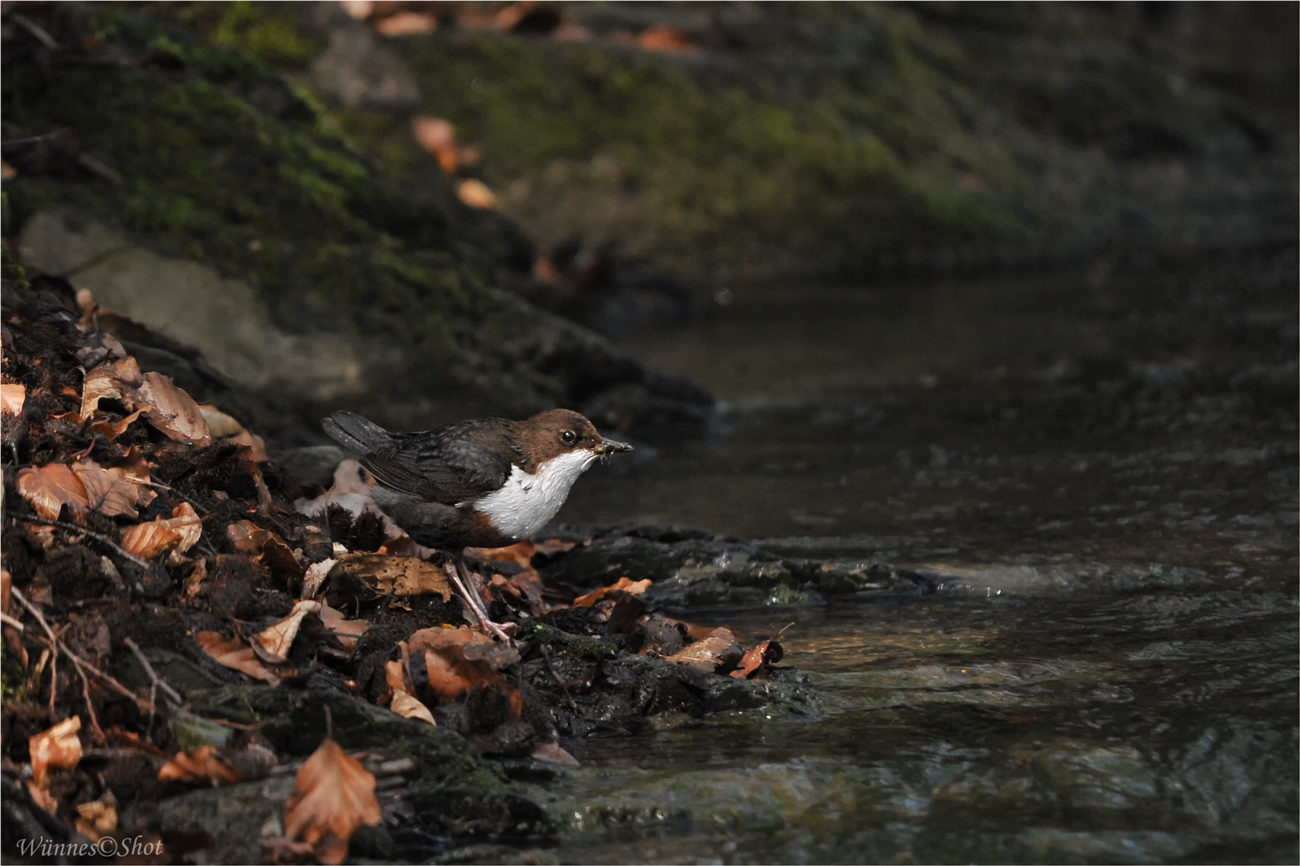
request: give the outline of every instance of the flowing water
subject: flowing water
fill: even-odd
[[[638,737],[565,743],[583,764],[552,791],[551,804],[568,824],[558,856],[577,862],[1295,862],[1297,855],[1297,282],[1295,250],[1215,262],[1176,272],[1112,274],[1103,263],[1087,274],[1049,279],[895,287],[736,289],[687,332],[640,345],[644,358],[699,378],[725,400],[726,433],[584,478],[562,517],[587,522],[651,518],[710,527],[786,555],[873,558],[927,569],[946,578],[941,591],[927,597],[759,610],[693,610],[692,620],[730,626],[747,645],[787,626],[782,676],[808,678],[821,696],[808,705],[702,719],[664,718]]]

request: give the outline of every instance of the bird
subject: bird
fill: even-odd
[[[593,463],[614,453],[633,451],[632,445],[605,438],[583,414],[565,409],[551,409],[521,421],[493,418],[467,420],[432,430],[394,433],[354,412],[339,410],[321,422],[324,432],[347,450],[355,452],[375,480],[371,500],[417,543],[453,553],[445,569],[483,629],[508,643],[506,630],[491,620],[464,562],[465,547],[497,548],[511,545],[538,533],[562,507],[573,484]]]

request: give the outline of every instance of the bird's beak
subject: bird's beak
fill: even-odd
[[[594,449],[596,454],[603,457],[612,453],[623,452],[630,452],[634,450],[631,445],[606,438],[602,438],[601,442]]]

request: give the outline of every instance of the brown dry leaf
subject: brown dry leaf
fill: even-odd
[[[251,640],[251,645],[254,652],[265,661],[274,664],[280,664],[287,661],[289,651],[298,632],[303,618],[310,613],[319,613],[321,605],[318,601],[297,601],[287,617],[257,634]]]
[[[143,410],[137,410],[116,423],[110,422],[106,419],[92,420],[87,428],[87,432],[105,436],[109,441],[113,441],[128,429],[131,424],[143,414]]]
[[[165,765],[159,770],[157,781],[161,783],[176,781],[188,783],[209,783],[214,786],[225,784],[233,784],[244,781],[245,777],[226,763],[213,746],[204,745],[189,753],[179,752]]]
[[[117,831],[118,819],[115,800],[111,792],[105,794],[105,799],[81,803],[76,806],[78,817],[75,823],[76,831],[90,838],[93,842],[97,842],[104,836]]]
[[[255,463],[267,462],[270,460],[264,440],[259,436],[244,430],[229,438],[231,442],[239,445],[244,456]]]
[[[186,579],[185,586],[185,596],[189,599],[193,599],[198,595],[202,588],[202,582],[207,578],[207,560],[200,559],[196,561],[190,573]]]
[[[34,802],[51,815],[56,815],[58,808],[58,801],[47,789],[37,786],[31,780],[26,783],[28,792]]]
[[[666,661],[682,664],[706,671],[714,671],[720,668],[733,667],[740,659],[742,655],[741,649],[732,632],[725,628],[720,627],[713,630],[708,637],[691,644],[676,654],[666,657]]]
[[[411,122],[412,132],[416,140],[422,147],[436,158],[444,173],[454,175],[459,165],[459,156],[455,138],[455,128],[450,122],[444,119],[426,116],[415,116]]]
[[[302,599],[313,599],[319,591],[329,573],[336,563],[337,559],[329,558],[308,566],[304,578],[301,591]]]
[[[381,35],[391,37],[412,35],[431,32],[437,28],[437,18],[431,14],[408,11],[402,11],[374,22],[374,30]]]
[[[404,642],[399,642],[404,658],[400,660],[393,659],[385,663],[385,675],[387,687],[390,693],[395,694],[402,691],[409,692],[412,688],[407,671],[406,662],[409,656]]]
[[[144,380],[134,358],[127,357],[117,361],[102,364],[87,372],[83,388],[80,416],[83,421],[89,419],[97,409],[99,401],[103,399],[115,399],[120,401],[130,409],[135,408],[135,392]]]
[[[131,526],[124,534],[122,544],[123,548],[132,555],[148,561],[171,549],[178,547],[183,539],[182,533],[165,525],[159,520]]]
[[[205,447],[212,442],[207,423],[195,401],[183,390],[176,386],[169,377],[155,372],[144,373],[143,382],[135,391],[135,399],[152,425],[173,440],[194,444],[199,447]]]
[[[251,647],[245,645],[237,638],[225,638],[218,632],[207,631],[197,633],[192,637],[202,650],[220,664],[274,685],[279,683],[279,678],[262,664]]]
[[[556,764],[575,767],[580,766],[580,762],[556,742],[552,741],[537,746],[531,754],[532,758],[542,761]]]
[[[338,864],[347,856],[347,841],[359,826],[379,824],[381,818],[380,809],[374,793],[375,777],[341,749],[336,742],[327,738],[302,766],[296,777],[296,791],[287,804],[284,818],[285,836],[291,839],[298,839],[311,845],[321,863]]]
[[[81,720],[79,716],[73,716],[46,730],[29,738],[29,749],[33,772],[33,781],[37,787],[46,787],[49,768],[60,767],[67,768],[76,766],[82,757],[82,748],[77,733],[81,727]]]
[[[350,650],[355,648],[360,637],[368,630],[370,623],[365,620],[352,620],[346,619],[343,613],[333,608],[326,602],[322,601],[318,614],[325,627],[332,632],[343,646]]]
[[[663,25],[648,28],[635,38],[636,43],[642,50],[667,53],[698,53],[699,47],[691,41],[685,31],[679,28]]]
[[[400,689],[394,691],[390,705],[392,711],[406,718],[420,720],[436,727],[436,722],[430,710],[421,702],[406,692]]]
[[[501,667],[518,662],[520,657],[517,649],[493,641],[485,635],[470,628],[444,629],[440,627],[418,630],[409,639],[409,649],[412,654],[422,649],[429,684],[441,703],[457,700],[479,685],[497,689],[508,698],[514,718],[519,718],[522,710],[522,697],[518,689],[512,688],[498,671]]]
[[[48,520],[57,520],[64,504],[74,513],[86,508],[89,502],[84,485],[70,467],[61,463],[53,463],[45,466],[24,468],[18,473],[16,485],[20,495],[30,503],[39,516]]]
[[[469,178],[462,181],[457,188],[457,197],[468,206],[480,209],[495,209],[498,205],[498,199],[488,186],[481,181],[474,178]]]
[[[573,607],[591,607],[611,592],[620,591],[635,595],[642,594],[653,583],[649,578],[634,582],[626,577],[622,577],[614,584],[597,590],[573,600]]]
[[[422,560],[411,557],[389,556],[378,554],[347,554],[340,557],[338,567],[344,568],[351,574],[373,585],[382,593],[404,596],[438,593],[448,602],[452,596],[453,592],[444,571]]]
[[[260,554],[266,541],[270,537],[271,533],[248,520],[241,520],[227,525],[227,536],[237,551],[248,554]]]
[[[747,678],[759,673],[765,674],[770,666],[780,661],[783,656],[783,648],[774,638],[760,643],[748,650],[741,659],[738,668],[730,673],[731,677],[740,679]]]
[[[0,413],[16,416],[21,414],[26,399],[26,388],[22,384],[8,383],[0,383]]]
[[[89,507],[108,516],[121,516],[138,517],[136,507],[139,503],[144,486],[140,479],[121,468],[104,468],[89,459],[72,465],[71,469],[81,482],[86,493]]]
[[[12,580],[10,572],[6,569],[0,567],[0,613],[8,615],[10,611],[12,585]]]
[[[295,556],[291,548],[278,536],[273,533],[268,533],[268,537],[263,544],[260,559],[273,573],[295,579],[302,577],[303,569],[301,564]]]
[[[235,435],[244,431],[243,425],[233,417],[223,412],[213,405],[206,404],[197,404],[198,409],[208,426],[209,435],[214,439],[218,439]]]

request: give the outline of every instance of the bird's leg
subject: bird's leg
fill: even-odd
[[[484,629],[504,642],[509,643],[510,637],[499,624],[492,621],[478,591],[478,584],[467,571],[462,556],[456,556],[443,565],[444,570],[457,587],[474,617]]]

